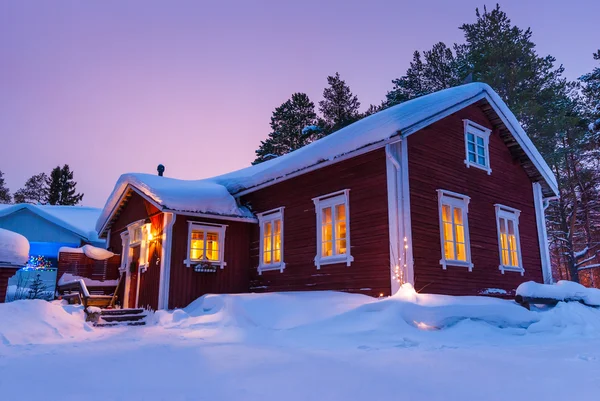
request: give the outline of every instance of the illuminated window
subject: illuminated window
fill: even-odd
[[[449,266],[462,266],[466,267],[471,271],[473,266],[471,262],[468,222],[468,206],[470,198],[466,196],[443,190],[438,190],[440,232],[441,240],[442,258],[439,262],[445,270]]]
[[[518,227],[520,211],[503,205],[495,204],[498,233],[498,238],[500,258],[500,264],[499,268],[502,272],[509,271],[524,272],[522,262],[520,244]]]
[[[350,251],[349,205],[348,201],[349,190],[345,190],[313,199],[315,204],[317,219],[317,254],[315,258],[315,263],[318,269],[322,265],[337,263],[345,263],[349,266],[353,260]]]
[[[283,271],[285,264],[283,261],[283,208],[279,208],[273,210],[258,214],[260,229],[260,246],[259,265],[258,269],[260,273],[267,270],[278,270]]]
[[[184,262],[188,267],[194,264],[205,263],[220,265],[221,269],[225,265],[223,258],[223,248],[226,226],[222,225],[212,225],[200,224],[190,221],[188,224],[188,257]]]
[[[141,273],[145,272],[149,266],[150,258],[150,242],[152,238],[151,231],[151,224],[144,221],[146,220],[139,220],[128,225],[126,230],[121,234],[123,250],[123,255],[129,255],[122,258],[121,271],[126,272],[132,262],[131,257],[133,254],[132,247],[140,247],[138,264]]]
[[[465,145],[466,155],[465,164],[469,167],[473,166],[484,170],[491,174],[491,170],[489,158],[489,137],[492,130],[468,120],[464,120],[464,125]]]

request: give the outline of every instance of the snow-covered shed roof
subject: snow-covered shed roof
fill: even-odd
[[[0,228],[0,268],[7,266],[14,266],[19,267],[23,266],[27,263],[29,256],[29,250],[30,246],[28,240],[20,234]]]
[[[134,188],[165,210],[213,214],[241,218],[247,218],[253,216],[248,210],[237,205],[235,197],[263,186],[278,182],[309,169],[320,167],[363,149],[380,147],[390,141],[407,136],[463,108],[476,103],[482,107],[494,125],[500,128],[501,135],[515,157],[519,159],[531,178],[542,183],[544,195],[548,197],[558,195],[556,178],[507,105],[489,85],[482,83],[471,83],[426,95],[389,108],[360,120],[328,136],[290,153],[262,163],[216,177],[199,180],[181,180],[145,174],[125,174],[120,177],[104,208],[96,226],[98,231],[105,230],[109,219],[115,213],[128,189]]]
[[[98,232],[102,231],[110,218],[120,205],[125,194],[130,190],[136,191],[153,203],[161,210],[184,213],[203,214],[211,214],[226,217],[244,219],[254,219],[253,215],[247,208],[238,206],[235,199],[224,186],[209,180],[183,180],[142,173],[127,173],[120,177],[103,210],[95,226]]]
[[[487,101],[499,123],[508,130],[505,141],[516,141],[515,150],[521,151],[524,157],[532,163],[531,173],[537,172],[545,188],[545,195],[549,196],[558,195],[556,178],[515,117],[508,107],[495,91],[489,85],[482,83],[472,83],[440,91],[411,100],[384,110],[360,120],[328,136],[290,153],[265,162],[213,178],[212,180],[223,185],[234,195],[269,182],[274,182],[323,162],[331,161],[371,145],[382,144],[398,136],[407,136],[467,106],[482,101]]]
[[[95,224],[102,210],[98,208],[78,206],[53,205],[14,204],[16,205],[0,205],[0,217],[6,216],[24,209],[28,210],[44,219],[78,235],[84,240],[90,242],[96,242],[100,241],[96,230],[95,229]]]

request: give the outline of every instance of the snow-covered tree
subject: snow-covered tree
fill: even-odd
[[[600,133],[600,65],[591,72],[580,77],[583,86],[582,91],[585,98],[586,112],[590,121],[589,126],[589,130],[596,135],[595,136],[596,143],[598,144]],[[600,49],[593,56],[594,59],[600,61]]]
[[[5,182],[4,175],[1,170],[0,173],[0,204],[7,204],[11,203],[11,195],[9,189],[6,187]]]
[[[48,178],[45,172],[31,176],[25,183],[24,187],[16,191],[13,197],[15,203],[45,204],[47,202],[48,194],[48,186],[47,182]]]
[[[275,109],[272,115],[270,124],[271,128],[271,132],[266,140],[262,141],[260,146],[256,151],[256,158],[252,164],[257,164],[263,162],[272,158],[280,156],[302,147],[318,138],[322,132],[317,126],[317,116],[315,110],[315,105],[305,93],[294,93],[291,98]]]
[[[360,103],[357,96],[352,93],[350,88],[345,81],[341,79],[340,75],[337,71],[334,76],[327,76],[328,87],[323,90],[323,100],[319,102],[319,108],[322,115],[322,122],[325,133],[329,134],[338,130],[360,119]]]
[[[76,187],[77,183],[73,180],[74,174],[66,163],[62,168],[59,166],[55,167],[51,172],[50,176],[46,178],[46,182],[48,189],[47,203],[53,205],[76,205],[81,201],[84,195],[76,192]]]

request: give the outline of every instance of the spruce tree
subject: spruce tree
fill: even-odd
[[[0,204],[7,204],[11,203],[11,195],[9,190],[6,186],[5,183],[5,179],[3,178],[4,174],[0,170]]]
[[[405,75],[392,81],[394,85],[391,91],[386,94],[386,106],[389,107],[406,101],[424,95],[461,84],[464,78],[467,74],[464,67],[464,48],[458,45],[454,45],[454,51],[441,42],[434,45],[432,49],[424,52],[422,59],[420,51],[413,52],[413,58]]]
[[[348,85],[341,78],[338,72],[333,76],[327,76],[328,87],[323,90],[323,100],[319,102],[319,108],[323,118],[324,127],[323,127],[325,134],[329,134],[338,130],[360,119],[360,111],[359,113],[360,103],[356,95],[353,95]]]
[[[294,93],[291,98],[275,109],[272,115],[270,124],[271,128],[271,132],[266,140],[262,141],[260,146],[256,151],[256,158],[252,164],[257,164],[293,151],[302,147],[318,138],[320,131],[316,126],[317,122],[317,117],[314,104],[305,93]]]
[[[73,179],[74,174],[66,163],[62,168],[58,166],[53,169],[50,175],[46,180],[48,191],[47,203],[51,205],[76,205],[81,201],[84,195],[82,194],[76,193],[76,183]]]
[[[47,202],[48,192],[47,182],[48,178],[44,172],[33,176],[28,179],[23,188],[16,191],[13,197],[15,203],[45,204]]]
[[[600,67],[595,67],[593,71],[579,78],[583,85],[582,92],[584,97],[586,117],[590,120],[589,130],[596,135],[594,138],[597,145],[600,144],[600,91]],[[593,56],[594,59],[600,61],[600,49]]]

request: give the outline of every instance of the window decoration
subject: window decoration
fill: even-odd
[[[489,156],[489,139],[491,132],[491,130],[470,120],[464,120],[464,125],[465,145],[466,155],[465,164],[469,167],[475,167],[485,170],[489,174],[491,174],[491,170]]]
[[[187,267],[194,265],[198,271],[211,270],[215,267],[225,268],[226,263],[224,261],[224,253],[225,225],[216,225],[205,223],[200,224],[189,220],[188,225],[188,246],[187,259],[183,261]]]
[[[445,270],[449,266],[462,266],[468,268],[472,272],[473,265],[471,261],[469,232],[468,225],[468,206],[470,198],[466,196],[449,191],[443,190],[438,190],[440,232],[442,256],[440,263]]]
[[[345,263],[349,266],[354,259],[350,253],[350,232],[349,209],[349,189],[316,198],[313,199],[317,218],[317,254],[315,258],[315,264],[318,269],[323,265],[338,263]]]
[[[513,271],[520,272],[523,276],[524,270],[522,263],[519,234],[518,230],[520,211],[503,205],[495,204],[498,233],[498,239],[500,258],[500,263],[499,268],[503,273],[506,271]]]
[[[262,271],[273,270],[279,270],[283,272],[285,265],[283,257],[283,240],[284,236],[283,207],[258,214],[260,229],[260,245],[259,262],[258,271],[261,275]]]

